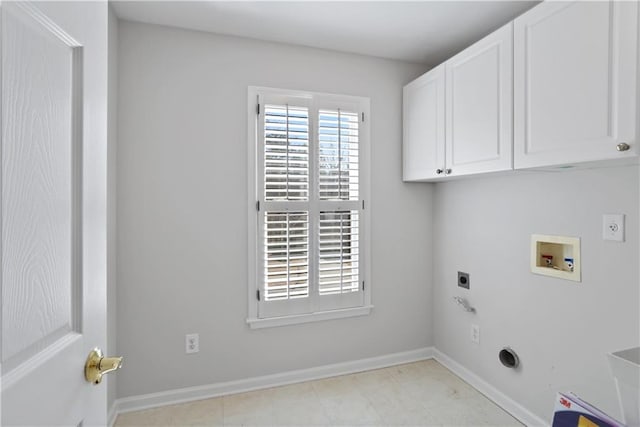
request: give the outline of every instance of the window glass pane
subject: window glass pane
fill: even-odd
[[[266,301],[308,297],[309,291],[309,212],[265,212],[264,219],[264,291]]]
[[[309,120],[307,108],[287,105],[266,105],[264,116],[264,199],[268,201],[281,200],[308,200],[309,184]]]
[[[319,155],[319,196],[321,200],[359,200],[359,143],[358,114],[337,110],[320,110],[318,119]]]
[[[358,210],[346,211],[320,212],[319,227],[319,295],[337,294],[357,291],[359,287],[359,225]]]

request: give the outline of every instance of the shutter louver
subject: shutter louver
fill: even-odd
[[[320,110],[318,127],[319,147],[319,200],[357,200],[359,196],[359,114],[334,110]]]
[[[319,295],[327,295],[358,291],[359,287],[359,225],[358,210],[350,211],[320,212],[319,227]]]
[[[309,296],[309,217],[308,212],[265,212],[264,217],[264,228],[265,232],[264,239],[264,265],[265,301],[297,298]]]
[[[307,108],[284,105],[266,105],[264,115],[264,193],[266,201],[285,200],[308,200],[309,194],[309,117]]]

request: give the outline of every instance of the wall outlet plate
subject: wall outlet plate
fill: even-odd
[[[471,324],[471,341],[476,344],[480,344],[480,330],[479,325],[475,324]]]
[[[470,287],[470,278],[468,273],[458,271],[458,286],[467,289],[471,288]]]
[[[624,230],[625,226],[624,221],[624,214],[604,214],[603,217],[602,231],[603,239],[607,240],[623,242],[624,240]]]
[[[189,334],[185,335],[185,353],[187,354],[191,354],[198,353],[199,351],[199,336],[198,332],[193,334]]]

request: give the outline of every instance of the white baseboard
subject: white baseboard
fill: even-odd
[[[340,363],[264,376],[200,386],[184,388],[149,394],[117,399],[109,413],[109,419],[114,421],[118,414],[146,409],[173,404],[182,403],[272,387],[348,374],[429,359],[433,358],[433,348],[429,347],[410,351]]]
[[[112,427],[116,424],[115,423],[118,413],[116,410],[116,406],[117,404],[118,403],[114,402],[109,409],[107,415],[107,425],[108,427]]]
[[[108,414],[109,426],[113,426],[118,414],[147,409],[168,405],[188,402],[255,390],[308,381],[387,367],[407,363],[434,358],[439,362],[525,425],[531,427],[543,426],[548,427],[549,423],[534,414],[481,378],[445,354],[434,348],[429,347],[415,350],[382,356],[294,371],[239,380],[178,389],[118,399],[114,403]]]
[[[450,370],[499,406],[528,427],[549,426],[549,422],[542,419],[528,410],[484,380],[445,354],[436,349],[433,349],[433,355],[434,359]]]

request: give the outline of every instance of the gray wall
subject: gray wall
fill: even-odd
[[[107,350],[109,355],[117,355],[116,334],[117,315],[116,310],[116,278],[117,274],[116,255],[116,242],[117,238],[116,227],[116,188],[117,178],[116,174],[117,140],[117,54],[118,32],[118,21],[111,4],[109,5],[108,26],[108,97],[107,160]],[[107,386],[108,408],[111,408],[116,398],[116,387],[117,375],[108,375],[107,380]]]
[[[640,345],[638,250],[638,166],[629,166],[556,173],[520,173],[503,177],[481,178],[438,184],[434,192],[434,338],[436,347],[542,418],[550,420],[555,391],[572,391],[614,416],[620,416],[613,380],[610,376],[605,353]],[[578,283],[532,274],[529,267],[530,234],[548,234],[581,237],[582,282]],[[626,243],[603,241],[601,237],[602,217],[604,213],[626,213]],[[518,373],[502,367],[497,359],[498,350],[507,345],[513,347],[521,357],[522,367]],[[451,300],[454,295],[464,295],[477,310],[476,316],[465,313]],[[456,287],[458,270],[471,273],[471,289],[467,291]],[[479,346],[470,342],[470,323],[477,323],[481,329]]]
[[[401,87],[424,71],[424,66],[332,52],[120,21],[119,42],[119,88],[118,195],[117,199],[118,243],[117,347],[127,361],[118,380],[118,398],[177,388],[233,380],[416,349],[432,345],[431,305],[431,185],[401,183]],[[246,95],[248,85],[257,85],[371,97],[372,211],[372,296],[375,307],[371,316],[251,331],[245,322],[247,315],[247,114]],[[184,355],[184,333],[200,332],[200,354]]]

